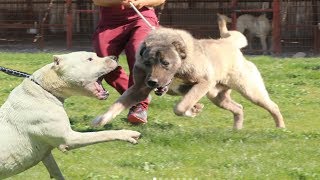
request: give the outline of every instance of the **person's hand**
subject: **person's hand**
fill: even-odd
[[[122,5],[126,7],[130,7],[130,3],[129,5],[130,0],[123,0],[121,1],[121,5]]]
[[[147,5],[145,0],[123,0],[122,2],[122,6],[123,5],[126,7],[131,7],[130,2],[132,2],[132,3],[137,9],[141,9],[143,7]]]
[[[131,1],[135,6],[137,9],[141,9],[142,7],[147,6],[147,2],[144,0],[131,0]]]

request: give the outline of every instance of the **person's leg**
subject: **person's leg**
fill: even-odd
[[[120,27],[110,29],[106,29],[102,31],[97,30],[97,31],[93,36],[93,45],[94,49],[98,56],[102,57],[110,55],[113,55],[118,57],[120,53],[121,53],[125,46],[127,41],[127,37],[126,33],[124,33],[123,29],[125,29],[121,26],[118,26]],[[107,83],[111,86],[115,88],[120,94],[124,94],[123,93],[126,89],[127,91],[129,79],[123,68],[119,65],[115,70],[107,74],[104,78]]]
[[[131,26],[132,35],[127,44],[125,48],[125,52],[127,57],[128,64],[130,73],[129,78],[129,87],[134,84],[133,79],[133,74],[132,72],[135,61],[135,55],[141,43],[145,38],[151,30],[150,28],[143,20],[139,20]],[[149,95],[149,98],[148,98],[129,109],[128,120],[133,123],[146,123],[147,121],[147,113],[148,107],[150,100],[151,100]],[[148,21],[154,26],[158,26],[158,21],[155,19],[147,18]]]

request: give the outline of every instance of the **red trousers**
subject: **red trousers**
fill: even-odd
[[[151,30],[149,26],[140,18],[136,18],[128,21],[119,25],[107,25],[99,26],[93,36],[93,45],[94,49],[98,56],[102,57],[110,55],[113,55],[118,57],[123,50],[125,52],[129,69],[129,77],[121,66],[116,69],[108,74],[104,78],[107,83],[113,87],[121,94],[129,88],[133,83],[132,71],[135,61],[135,54],[140,45],[140,44]],[[158,26],[158,22],[156,18],[145,17],[153,26]],[[147,100],[140,103],[147,108],[148,104]]]

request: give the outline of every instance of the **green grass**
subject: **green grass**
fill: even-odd
[[[245,116],[244,129],[240,131],[232,131],[233,118],[232,114],[213,105],[206,99],[200,100],[206,105],[204,110],[197,118],[176,117],[171,109],[179,97],[166,96],[158,97],[154,95],[149,111],[149,124],[138,126],[132,126],[126,120],[126,111],[116,118],[113,123],[103,128],[93,129],[89,126],[92,119],[99,114],[103,113],[107,108],[120,94],[104,83],[111,95],[107,101],[100,101],[84,97],[73,97],[67,100],[65,106],[74,130],[81,131],[87,131],[107,129],[133,129],[141,132],[143,136],[137,145],[117,141],[98,144],[71,151],[65,154],[57,150],[53,152],[57,162],[66,178],[74,180],[83,179],[183,179],[312,179],[320,179],[320,130],[319,112],[320,96],[320,58],[293,59],[287,58],[275,58],[263,56],[247,57],[256,64],[260,70],[271,97],[280,107],[287,126],[286,130],[275,129],[271,116],[264,110],[254,105],[234,92],[233,95],[234,99],[243,105],[245,110]],[[52,54],[43,53],[35,54],[28,54],[0,53],[0,65],[27,72],[31,72],[50,62]],[[12,89],[23,80],[0,72],[0,103],[2,104]],[[49,179],[48,175],[42,163],[24,172],[9,179]],[[120,62],[125,66],[126,61],[123,57]]]

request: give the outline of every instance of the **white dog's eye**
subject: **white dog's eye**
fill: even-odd
[[[94,59],[90,57],[91,58],[86,59],[89,61],[92,61]]]

